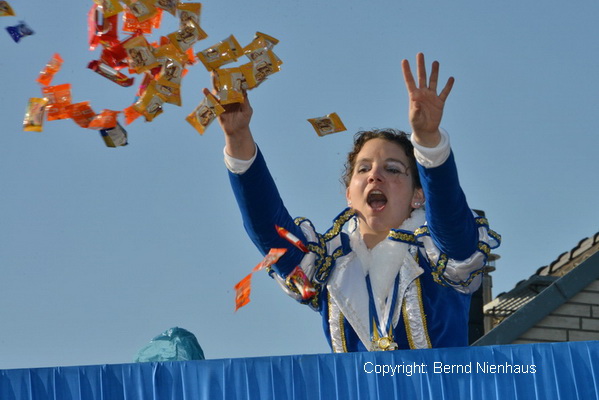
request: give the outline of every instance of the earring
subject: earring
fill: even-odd
[[[418,207],[422,206],[422,203],[420,202],[414,202],[414,208],[418,208]]]
[[[347,204],[349,206],[347,207],[352,207],[352,203],[350,199]]]

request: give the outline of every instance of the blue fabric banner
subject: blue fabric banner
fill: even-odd
[[[367,353],[304,355],[276,357],[147,363],[6,370],[0,370],[0,400],[55,400],[112,400],[269,399],[350,399],[407,399],[424,398],[447,399],[599,399],[599,342],[583,342],[553,343]]]

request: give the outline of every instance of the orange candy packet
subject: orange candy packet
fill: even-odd
[[[48,100],[48,103],[46,107],[47,115],[47,120],[50,121],[64,119],[68,119],[69,117],[65,107],[71,103],[71,84],[60,84],[62,85],[50,86],[46,86],[42,88],[42,92]]]
[[[125,124],[128,125],[142,115],[142,114],[137,111],[134,107],[135,106],[131,105],[123,110],[123,112],[125,120]]]
[[[55,53],[50,61],[46,65],[42,71],[41,71],[39,76],[36,81],[45,86],[49,86],[54,76],[60,69],[63,63],[63,60],[59,54]]]
[[[96,115],[95,113],[87,101],[86,102],[82,102],[71,104],[65,107],[67,115],[77,123],[80,127],[87,128]]]
[[[27,105],[25,114],[23,122],[23,130],[31,132],[43,132],[43,125],[45,117],[46,106],[48,102],[48,98],[30,98]]]
[[[319,136],[323,136],[334,133],[347,130],[340,118],[336,113],[332,113],[322,117],[312,118],[308,120],[312,125]]]
[[[91,121],[88,126],[89,129],[97,129],[97,130],[114,128],[117,124],[117,117],[120,111],[116,111],[112,110],[104,109],[101,113],[95,116]]]
[[[218,101],[212,94],[208,94],[194,110],[186,117],[186,121],[192,125],[200,134],[203,134],[207,128],[217,116],[224,112],[224,109]]]
[[[155,0],[122,0],[129,10],[135,17],[140,23],[150,19],[156,15],[157,11],[156,7],[154,6]]]

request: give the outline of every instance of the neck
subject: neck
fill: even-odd
[[[364,243],[369,250],[373,248],[379,243],[384,240],[385,240],[388,235],[388,232],[361,232],[363,239]]]

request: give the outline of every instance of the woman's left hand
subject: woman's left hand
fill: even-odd
[[[441,138],[439,130],[445,103],[454,83],[454,78],[450,77],[447,82],[441,93],[437,95],[437,84],[439,69],[439,63],[434,60],[429,81],[427,85],[426,69],[423,53],[417,53],[417,68],[418,86],[416,83],[407,60],[402,60],[402,69],[407,90],[409,97],[409,118],[415,140],[417,143],[426,147],[434,147],[440,142]]]

